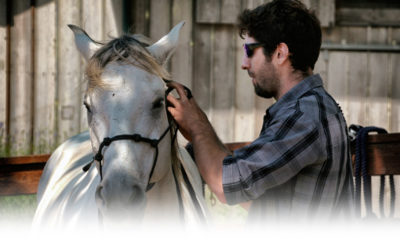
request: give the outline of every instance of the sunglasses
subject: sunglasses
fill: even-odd
[[[245,50],[246,54],[248,58],[252,57],[254,53],[254,51],[256,48],[264,46],[264,44],[262,43],[246,43],[244,44],[243,45],[243,46]]]

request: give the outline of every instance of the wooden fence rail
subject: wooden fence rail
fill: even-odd
[[[0,158],[0,195],[32,194],[36,193],[39,180],[44,166],[50,155],[38,155],[36,156],[10,157],[6,158]],[[369,135],[368,140],[367,152],[369,157],[368,166],[368,173],[371,175],[400,175],[400,133],[393,133],[391,134]],[[229,149],[234,150],[249,144],[249,142],[226,143]],[[353,163],[354,161],[354,153],[353,155]]]

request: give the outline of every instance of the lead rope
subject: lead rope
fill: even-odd
[[[356,201],[356,210],[361,218],[361,185],[364,189],[363,192],[364,196],[366,211],[366,218],[377,218],[372,212],[371,189],[371,176],[369,176],[367,169],[368,165],[367,148],[366,150],[367,142],[367,137],[370,132],[376,132],[379,134],[386,134],[387,132],[384,128],[372,127],[364,127],[366,128],[359,127],[357,132],[356,143],[355,170],[356,188],[355,187]],[[389,176],[391,199],[390,202],[390,213],[389,217],[392,217],[394,214],[395,192],[394,181],[393,175]],[[384,212],[383,210],[384,204],[385,176],[381,176],[379,200],[380,213],[383,218]]]

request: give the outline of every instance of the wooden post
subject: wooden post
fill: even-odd
[[[32,74],[33,70],[32,65],[33,61],[32,48],[32,12],[30,0],[22,0],[20,1],[12,1],[11,14],[13,17],[13,24],[11,27],[11,57],[10,80],[11,84],[10,89],[10,118],[10,154],[14,156],[30,154],[32,151],[32,94],[33,87],[32,80]]]
[[[36,154],[50,153],[55,146],[55,132],[56,126],[55,104],[57,84],[56,77],[57,73],[56,54],[56,44],[57,40],[56,31],[56,2],[47,3],[47,0],[39,0],[35,3],[39,6],[35,8],[34,21],[34,86],[33,129],[33,153]]]
[[[8,89],[7,85],[8,77],[8,50],[9,46],[8,39],[8,30],[9,30],[7,21],[7,0],[0,0],[0,42],[0,103],[0,157],[6,156],[6,152],[7,142],[6,138],[7,136],[7,112],[8,106],[7,99],[8,101],[7,95]]]
[[[81,66],[81,57],[75,45],[73,32],[66,26],[69,24],[80,25],[80,0],[64,0],[62,1],[58,1],[58,21],[57,30],[58,44],[57,49],[58,81],[57,104],[57,144],[61,143],[71,136],[76,134],[79,132],[80,110],[82,105],[81,98],[81,87],[83,70]]]

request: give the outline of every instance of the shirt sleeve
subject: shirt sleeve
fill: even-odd
[[[249,145],[234,152],[234,154],[226,157],[223,162],[223,187],[226,200],[230,204],[235,204],[251,200],[256,199],[269,189],[280,185],[286,182],[295,176],[305,167],[321,160],[321,152],[320,131],[317,123],[309,119],[302,111],[297,111],[278,121],[274,121],[256,140]]]

